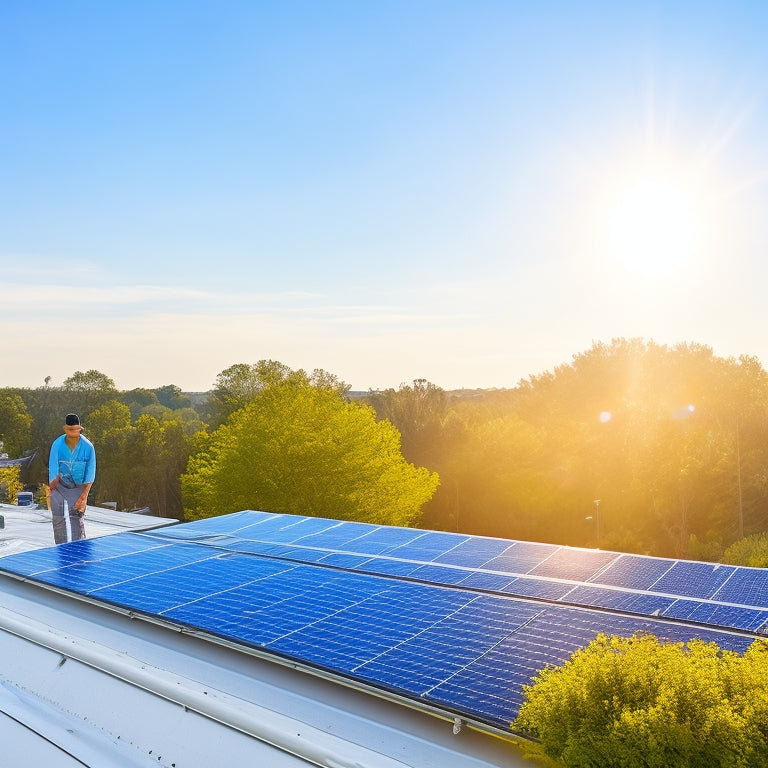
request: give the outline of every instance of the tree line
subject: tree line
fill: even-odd
[[[719,559],[732,543],[768,532],[768,375],[755,357],[718,358],[710,347],[696,344],[662,345],[639,339],[615,339],[609,344],[597,343],[568,363],[504,389],[447,392],[425,379],[352,398],[348,386],[326,371],[294,371],[276,360],[234,365],[219,374],[210,392],[195,400],[174,385],[118,392],[112,380],[100,371],[75,372],[58,387],[0,389],[0,438],[11,456],[38,448],[38,458],[29,470],[28,483],[44,483],[48,446],[60,432],[64,413],[78,411],[98,452],[99,469],[92,496],[96,502],[115,501],[121,510],[150,506],[155,514],[190,519],[248,508],[309,514],[667,556]]]
[[[514,388],[492,391],[446,393],[423,379],[367,397],[381,418],[387,418],[401,430],[404,457],[439,473],[441,487],[425,506],[421,523],[424,527],[656,555],[718,560],[733,542],[768,531],[768,375],[755,357],[722,358],[709,347],[697,344],[661,345],[639,339],[614,339],[610,344],[598,343],[554,370],[523,380]]]

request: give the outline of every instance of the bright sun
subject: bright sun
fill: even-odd
[[[615,201],[610,221],[610,237],[612,250],[617,259],[635,274],[654,277],[681,267],[690,260],[694,250],[696,238],[696,213],[692,195],[672,179],[661,175],[648,175],[637,179],[620,193]]]

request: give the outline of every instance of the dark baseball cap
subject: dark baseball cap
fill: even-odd
[[[68,426],[80,425],[80,420],[77,414],[71,413],[66,415],[65,420],[65,424]]]

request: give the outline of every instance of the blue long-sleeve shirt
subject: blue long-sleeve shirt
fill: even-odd
[[[96,468],[96,454],[93,444],[81,434],[74,450],[70,450],[66,442],[66,435],[61,435],[52,444],[49,459],[49,482],[59,475],[62,486],[71,488],[81,484],[91,483],[95,480]]]

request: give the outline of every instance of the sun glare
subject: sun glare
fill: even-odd
[[[654,277],[680,268],[691,259],[695,247],[696,235],[696,213],[692,195],[673,180],[662,175],[648,175],[636,179],[617,194],[610,218],[610,240],[613,253],[624,266],[635,274]]]

